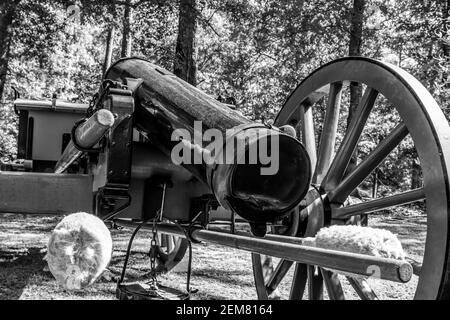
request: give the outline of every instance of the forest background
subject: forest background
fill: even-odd
[[[17,119],[12,106],[16,91],[23,98],[49,100],[55,93],[59,99],[87,103],[98,88],[105,69],[113,61],[125,56],[140,56],[166,68],[216,98],[236,105],[237,109],[253,120],[266,121],[273,119],[291,91],[314,69],[334,59],[345,56],[364,56],[388,62],[405,69],[419,79],[435,98],[446,116],[450,120],[450,31],[450,0],[310,0],[98,0],[94,1],[30,0],[0,0],[0,157],[5,160],[14,159],[16,153]],[[412,142],[406,139],[376,171],[372,183],[372,195],[390,193],[395,189],[417,188],[422,184],[420,166]],[[371,118],[359,144],[358,159],[364,158],[384,136],[390,132],[398,118],[392,107],[381,102]],[[361,94],[361,87],[348,93],[348,106],[344,115],[348,120]],[[315,114],[317,140],[322,129],[323,109]],[[346,130],[343,126],[339,131],[340,139]]]

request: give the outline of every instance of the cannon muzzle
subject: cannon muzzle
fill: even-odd
[[[128,58],[117,61],[106,73],[105,79],[128,84],[133,91],[135,102],[134,121],[137,128],[145,133],[153,144],[172,158],[175,163],[182,165],[200,180],[207,184],[221,205],[231,210],[256,225],[274,221],[289,213],[297,206],[308,190],[311,176],[311,166],[308,154],[302,144],[295,138],[274,127],[252,122],[235,110],[211,97],[167,71],[149,62],[139,58]]]

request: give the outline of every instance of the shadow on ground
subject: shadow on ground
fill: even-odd
[[[20,298],[25,288],[28,284],[30,279],[37,274],[44,274],[43,270],[46,262],[43,259],[45,253],[41,252],[42,248],[32,247],[21,251],[4,249],[0,250],[0,300],[15,300]],[[50,278],[50,274],[46,276]]]

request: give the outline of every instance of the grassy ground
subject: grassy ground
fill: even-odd
[[[48,237],[60,218],[44,216],[0,215],[0,299],[115,299],[115,282],[120,273],[125,253],[126,245],[130,235],[128,230],[112,231],[114,242],[114,255],[107,275],[83,292],[68,292],[59,287],[49,272],[44,270],[46,265],[43,259]],[[201,243],[193,246],[193,269],[191,286],[199,290],[191,298],[196,299],[256,299],[249,253],[215,245]],[[426,232],[426,217],[419,215],[408,216],[381,216],[370,219],[370,226],[386,228],[397,234],[410,257],[420,261],[423,253],[423,245]],[[139,280],[148,279],[149,268],[148,252],[150,233],[143,231],[136,240],[129,266],[129,280]],[[390,282],[368,279],[381,299],[407,299],[413,296],[417,280],[415,276],[408,284],[395,284]],[[186,279],[182,269],[159,277],[162,283],[173,287],[184,288]],[[284,298],[288,295],[293,271],[291,270],[280,286],[280,293]],[[343,276],[342,281],[347,299],[354,299],[356,295]]]

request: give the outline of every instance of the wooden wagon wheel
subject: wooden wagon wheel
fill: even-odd
[[[308,215],[305,236],[313,236],[323,225],[344,223],[346,219],[363,214],[371,215],[391,207],[426,200],[424,212],[427,219],[427,228],[422,265],[416,268],[417,284],[413,292],[416,299],[450,299],[449,228],[449,199],[450,127],[439,107],[429,92],[412,76],[398,67],[374,60],[358,57],[350,57],[334,61],[320,68],[307,77],[291,94],[275,120],[277,126],[288,124],[301,127],[301,139],[309,153],[315,172],[313,178],[313,185],[306,197],[307,207],[302,211]],[[423,176],[423,187],[393,195],[348,205],[347,198],[383,161],[408,134],[417,150]],[[363,159],[353,169],[346,172],[366,123],[379,96],[388,101],[398,113],[400,120],[392,131]],[[330,299],[344,299],[344,293],[340,276],[319,266],[296,264],[291,287],[290,299],[301,299],[306,289],[310,299],[323,299],[323,283]],[[353,83],[363,84],[365,91],[341,142],[337,149],[336,141],[341,105],[341,91]],[[259,298],[267,298],[286,274],[291,264],[282,259],[270,277],[264,279],[260,259],[253,258],[256,285]],[[377,294],[365,279],[347,277],[348,282],[361,299],[376,299]],[[328,100],[320,140],[315,137],[313,114],[323,96]]]
[[[161,243],[157,246],[158,258],[157,272],[167,272],[174,268],[183,258],[185,254],[188,247],[188,240],[180,237],[165,234],[161,234]]]
[[[273,297],[274,292],[293,264],[293,261],[284,260],[280,261],[274,271],[272,257],[268,256],[263,256],[256,253],[252,253],[252,262],[254,278],[258,299],[262,300],[266,300]],[[289,214],[288,218],[279,223],[286,225],[286,227],[271,227],[271,233],[284,235],[287,236],[303,236],[303,231],[298,229],[301,224],[299,210],[295,209]]]
[[[177,264],[181,262],[188,248],[188,240],[184,238],[167,234],[159,234],[156,248],[158,255],[156,271],[159,273],[164,273],[169,271],[174,268]]]

